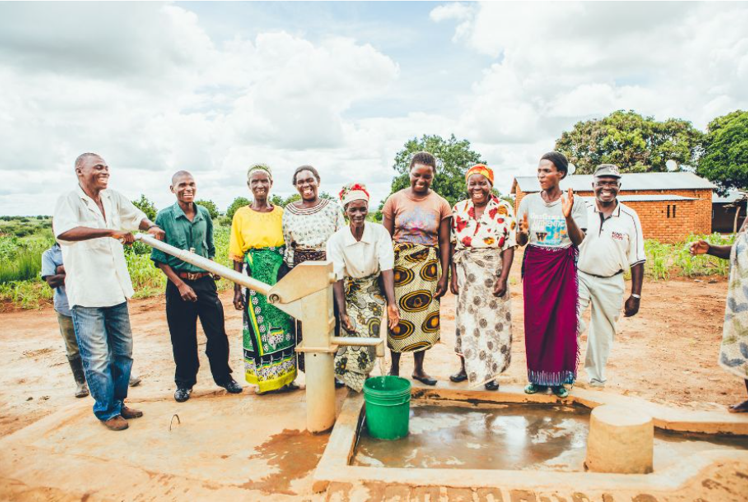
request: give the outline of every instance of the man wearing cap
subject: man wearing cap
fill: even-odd
[[[591,317],[585,361],[585,369],[592,387],[604,387],[606,382],[605,367],[614,338],[616,321],[619,317],[625,289],[624,272],[630,269],[632,281],[631,294],[625,302],[624,315],[628,317],[634,316],[639,310],[645,262],[644,242],[640,220],[636,212],[618,201],[617,196],[621,186],[619,168],[612,164],[601,164],[596,169],[592,185],[596,200],[588,207],[588,228],[586,236],[581,245],[578,265],[579,275],[579,336],[587,329],[581,318],[587,306],[591,304]]]

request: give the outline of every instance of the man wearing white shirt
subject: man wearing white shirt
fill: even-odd
[[[76,159],[75,170],[79,184],[75,189],[60,196],[57,201],[53,221],[54,233],[61,245],[66,272],[66,288],[86,377],[91,394],[95,398],[94,414],[109,430],[125,430],[128,426],[126,419],[139,418],[143,413],[125,406],[132,363],[132,339],[127,300],[134,294],[124,255],[123,244],[131,245],[134,241],[133,230],[146,230],[157,238],[163,239],[164,232],[153,223],[123,195],[108,189],[109,167],[99,155],[85,152]]]
[[[588,229],[584,240],[581,245],[578,264],[579,278],[579,336],[586,327],[580,316],[591,303],[591,317],[585,361],[585,367],[591,386],[602,387],[606,384],[605,367],[615,335],[616,322],[619,317],[625,289],[624,272],[630,269],[632,283],[631,294],[625,303],[624,316],[633,317],[639,309],[646,256],[641,224],[637,213],[617,200],[621,176],[617,165],[603,164],[596,168],[592,188],[596,199],[588,208]]]

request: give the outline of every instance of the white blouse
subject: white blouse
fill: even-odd
[[[366,221],[361,241],[356,241],[348,225],[343,227],[332,236],[327,243],[327,259],[333,262],[335,274],[338,280],[348,277],[353,278],[361,278],[369,276],[381,271],[392,270],[394,266],[394,255],[392,239],[386,229],[380,224]]]
[[[314,249],[321,251],[325,249],[326,243],[335,232],[346,225],[342,210],[338,204],[327,199],[321,199],[318,205],[311,208],[300,208],[293,204],[286,205],[283,215],[282,223],[284,240],[286,244],[285,259],[287,265],[292,268],[294,264],[294,252],[296,248]]]

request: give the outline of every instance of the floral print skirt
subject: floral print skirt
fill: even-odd
[[[456,320],[456,353],[463,356],[470,386],[478,386],[493,380],[508,368],[511,361],[511,344],[512,340],[511,319],[511,304],[509,288],[502,298],[494,297],[493,290],[496,280],[502,269],[501,249],[491,248],[473,249],[469,248],[455,254],[459,292],[457,299]]]
[[[379,282],[380,272],[360,279],[345,278],[346,312],[356,332],[351,333],[341,329],[341,336],[368,337],[379,338],[384,311],[385,301]],[[358,392],[362,391],[364,383],[374,366],[376,358],[376,349],[372,347],[361,347],[343,346],[338,349],[335,359],[335,375],[350,388]]]

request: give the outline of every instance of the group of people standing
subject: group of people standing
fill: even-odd
[[[522,198],[516,219],[511,205],[494,194],[494,171],[480,163],[466,172],[467,198],[453,206],[431,189],[438,165],[433,155],[422,151],[411,157],[410,186],[391,195],[382,206],[383,224],[367,221],[370,195],[362,183],[347,184],[339,193],[340,205],[320,195],[320,173],[308,164],[295,170],[292,181],[301,198],[283,208],[269,202],[274,173],[264,164],[253,165],[246,174],[252,202],[234,213],[230,234],[229,253],[235,269],[271,286],[305,260],[333,262],[336,333],[365,337],[378,337],[385,321],[392,360],[390,374],[399,376],[401,353],[414,353],[413,378],[429,386],[437,383],[424,368],[425,352],[440,340],[440,300],[449,288],[457,297],[455,350],[462,366],[450,379],[497,391],[497,378],[511,363],[512,318],[509,274],[517,245],[527,245],[522,264],[528,380],[527,394],[549,390],[564,398],[577,378],[578,339],[586,327],[580,318],[588,305],[592,310],[585,367],[592,386],[605,386],[605,368],[624,298],[624,272],[631,270],[632,287],[623,312],[630,317],[639,310],[645,258],[641,225],[635,212],[617,200],[621,175],[616,165],[598,165],[592,186],[596,199],[588,205],[571,190],[563,194],[559,184],[568,173],[568,160],[557,151],[543,155],[537,169],[541,191]],[[86,377],[95,400],[94,413],[111,430],[127,429],[127,420],[143,414],[124,405],[132,360],[132,340],[126,301],[133,293],[121,245],[133,243],[132,230],[141,229],[174,246],[210,259],[214,258],[213,225],[207,210],[194,203],[198,185],[189,172],[176,172],[170,185],[177,203],[159,212],[155,224],[118,192],[107,189],[109,168],[99,155],[83,154],[75,161],[79,187],[59,198],[53,223],[68,273],[66,284]],[[208,339],[206,351],[215,383],[233,394],[243,390],[231,376],[228,339],[224,326],[224,313],[213,274],[154,249],[152,259],[167,277],[166,308],[175,364],[176,401],[188,400],[198,371],[196,322],[199,318]],[[297,372],[304,369],[303,356],[294,349],[303,336],[303,325],[271,304],[263,294],[235,285],[233,306],[243,312],[243,354],[245,379],[257,387],[257,394],[295,389]],[[360,392],[377,359],[372,347],[341,347],[335,357],[336,383]]]

